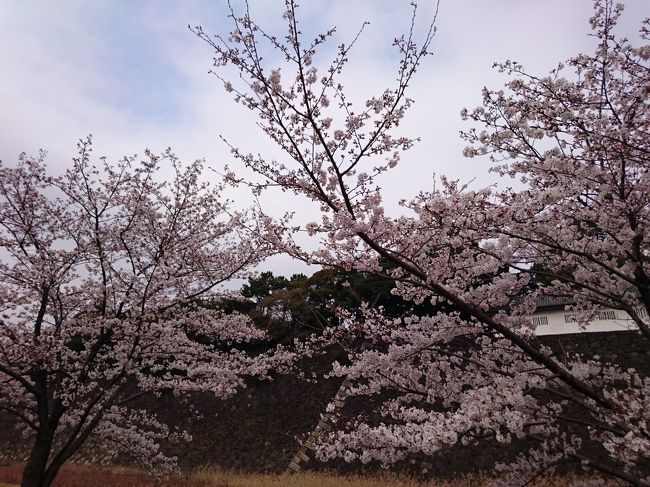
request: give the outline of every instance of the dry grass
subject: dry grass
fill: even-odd
[[[420,481],[411,478],[392,475],[374,476],[340,476],[332,474],[306,472],[293,475],[277,475],[230,472],[211,469],[206,469],[175,477],[159,483],[154,480],[141,470],[125,468],[115,468],[69,465],[64,467],[54,484],[54,487],[237,487],[416,487],[480,487],[486,485],[489,479],[485,477],[463,477],[452,480]],[[22,465],[0,466],[0,487],[17,487],[20,482]],[[529,485],[532,487],[568,487],[572,479],[567,477],[550,479],[546,478]]]
[[[239,474],[235,472],[223,472],[207,470],[203,472],[197,472],[192,475],[193,479],[200,481],[199,485],[219,487],[374,487],[378,486],[395,487],[472,487],[483,484],[477,478],[452,481],[420,482],[411,478],[391,475],[375,476],[340,476],[332,474],[305,472],[299,474],[285,475]]]

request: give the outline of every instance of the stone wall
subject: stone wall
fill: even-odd
[[[256,471],[284,471],[300,446],[300,442],[315,428],[326,405],[335,395],[342,381],[338,379],[312,383],[288,376],[281,376],[270,382],[250,381],[247,388],[230,400],[220,401],[206,394],[194,396],[191,406],[203,417],[198,420],[188,413],[189,407],[172,396],[144,399],[140,405],[155,410],[163,420],[189,430],[194,441],[188,445],[165,445],[167,450],[178,456],[182,468],[216,465],[226,468]],[[551,347],[560,358],[567,353],[581,353],[588,357],[598,356],[602,359],[619,363],[623,368],[634,367],[645,375],[650,374],[650,352],[645,341],[633,332],[606,332],[539,337],[541,342]],[[510,444],[488,443],[478,447],[466,447],[449,450],[432,458],[415,458],[399,467],[420,474],[446,476],[489,469],[495,462],[510,458],[532,445],[524,441],[515,441]],[[0,415],[0,442],[5,453],[21,447],[22,438],[17,437],[9,419]],[[303,468],[316,469],[334,469],[359,472],[379,469],[377,465],[346,464],[339,461],[322,465],[310,459]],[[333,358],[324,356],[310,366],[321,372],[327,368]],[[373,406],[361,399],[345,405],[357,411]]]

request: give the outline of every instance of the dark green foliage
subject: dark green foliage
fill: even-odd
[[[268,271],[260,274],[260,276],[256,278],[249,278],[248,284],[244,284],[241,290],[241,294],[245,297],[249,298],[256,302],[258,302],[273,293],[273,292],[285,289],[289,286],[290,281],[283,276],[275,276],[272,272]],[[296,276],[303,276],[302,273]]]
[[[288,279],[281,276],[275,276],[270,272],[263,273],[257,278],[249,279],[249,283],[243,286],[241,294],[255,300],[255,306],[248,313],[255,322],[270,333],[275,342],[286,342],[320,332],[327,326],[335,326],[339,323],[335,310],[338,308],[357,313],[364,302],[373,307],[381,307],[386,315],[395,317],[410,313],[424,314],[435,312],[434,308],[429,302],[417,305],[392,294],[391,291],[395,286],[394,280],[382,276],[330,268],[318,271],[308,278],[302,274],[295,274]]]

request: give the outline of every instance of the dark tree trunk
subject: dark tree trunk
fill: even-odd
[[[60,469],[63,465],[65,461],[56,461],[50,464],[45,473],[43,479],[41,483],[41,487],[48,487],[51,485],[58,474]]]
[[[38,433],[33,447],[23,473],[21,487],[49,487],[51,480],[45,483],[45,476],[47,464],[51,451],[54,436],[53,432],[46,428],[41,428]]]

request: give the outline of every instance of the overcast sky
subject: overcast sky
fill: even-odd
[[[69,165],[78,139],[93,133],[96,153],[114,159],[149,148],[158,152],[169,146],[183,159],[206,158],[216,169],[232,160],[219,134],[247,151],[276,154],[257,127],[252,114],[230,100],[217,80],[206,73],[211,66],[212,52],[187,29],[187,25],[202,25],[207,32],[228,32],[224,0],[40,0],[0,0],[0,159],[11,166],[21,151],[33,154],[40,148],[48,149],[51,172],[56,173]],[[507,79],[490,68],[495,60],[516,59],[532,73],[545,74],[560,61],[580,52],[592,52],[593,40],[588,36],[592,2],[585,0],[441,0],[433,55],[424,64],[410,92],[416,102],[402,128],[423,141],[405,156],[385,187],[388,204],[431,186],[434,172],[465,181],[476,177],[476,184],[488,183],[487,161],[463,159],[458,131],[468,126],[460,120],[460,109],[478,106],[482,87],[499,88]],[[314,33],[335,25],[339,28],[333,45],[352,39],[364,19],[371,22],[351,58],[344,80],[355,98],[361,100],[380,93],[394,81],[396,59],[391,44],[393,37],[408,28],[410,9],[408,0],[303,0],[299,13],[305,32]],[[649,0],[628,0],[618,32],[636,40],[641,19],[650,15]],[[281,1],[252,0],[252,14],[271,30],[282,32]],[[424,28],[433,15],[434,1],[420,1],[419,25]],[[268,268],[286,274],[301,268],[276,259]],[[278,211],[292,203],[279,199],[264,204],[276,205]]]

